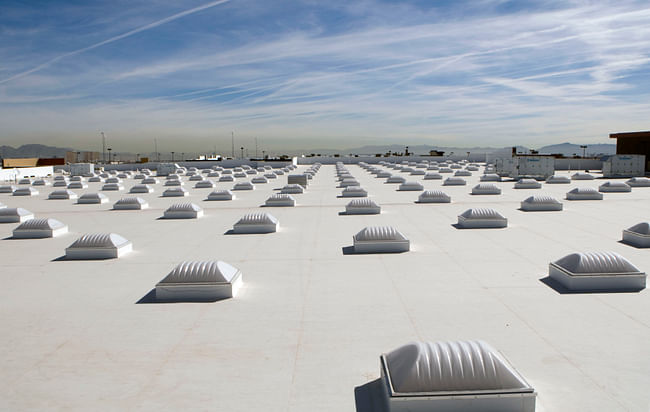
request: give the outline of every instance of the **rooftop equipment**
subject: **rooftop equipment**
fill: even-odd
[[[134,185],[129,191],[129,193],[152,193],[154,192],[154,188],[148,185],[144,184],[137,184],[139,185]]]
[[[139,197],[127,197],[121,199],[114,203],[113,208],[115,210],[138,210],[147,209],[149,206],[147,202],[143,199]]]
[[[38,179],[33,181],[32,186],[49,186],[52,184],[48,181],[43,179]]]
[[[238,182],[240,183],[237,183],[233,186],[232,190],[239,190],[237,191],[246,190],[254,190],[255,188],[255,186],[250,182]]]
[[[549,264],[549,277],[571,291],[587,292],[600,291],[636,291],[644,289],[646,284],[646,274],[642,272],[626,259],[617,253],[613,252],[587,252],[585,253],[573,253]]]
[[[157,179],[153,177],[148,177],[142,180],[141,179],[141,184],[149,184],[147,185],[157,184],[159,183],[158,179]]]
[[[558,175],[555,175],[548,177],[545,182],[549,184],[568,184],[572,181],[566,176]]]
[[[233,176],[229,175],[223,175],[219,178],[219,182],[233,182],[234,180]]]
[[[254,234],[271,233],[276,232],[279,223],[277,219],[270,214],[257,212],[258,213],[253,213],[247,214],[234,224],[233,229],[233,233],[240,234]]]
[[[276,193],[269,197],[265,202],[265,207],[293,207],[296,203],[294,198],[289,194]]]
[[[500,182],[501,180],[501,176],[497,175],[499,174],[491,173],[486,173],[480,177],[480,181],[483,182]]]
[[[266,177],[262,176],[257,176],[251,179],[251,183],[256,184],[263,184],[268,183],[268,179]]]
[[[566,200],[603,200],[603,195],[593,188],[578,187],[573,189],[566,193]]]
[[[631,187],[624,182],[617,181],[611,182],[608,181],[600,185],[598,190],[603,193],[614,192],[631,192]]]
[[[501,189],[494,184],[488,183],[480,183],[473,187],[471,194],[474,195],[501,195]]]
[[[632,187],[650,187],[650,178],[642,177],[634,177],[626,181],[627,184]]]
[[[563,208],[563,204],[554,198],[550,196],[542,195],[535,195],[527,198],[521,202],[521,210],[528,211],[561,211]]]
[[[303,193],[304,190],[302,185],[296,184],[289,184],[285,186],[281,189],[280,193],[285,194],[299,194]]]
[[[213,188],[217,185],[214,182],[206,179],[204,180],[199,181],[195,184],[194,188],[198,189],[205,188]]]
[[[534,179],[526,178],[522,178],[517,181],[514,185],[514,189],[539,189],[542,187],[541,183],[537,181]]]
[[[574,173],[571,177],[572,180],[594,180],[595,178],[594,176],[588,173],[580,172]]]
[[[162,195],[164,197],[185,197],[189,195],[188,191],[185,189],[181,187],[171,187],[163,192]]]
[[[464,178],[460,177],[450,177],[446,179],[445,179],[443,183],[444,186],[463,186],[467,183]]]
[[[40,218],[38,219],[31,219],[22,223],[13,230],[13,238],[47,238],[59,236],[68,232],[68,226],[59,221],[51,218]]]
[[[77,194],[71,191],[66,189],[67,190],[57,190],[53,191],[48,195],[48,199],[53,200],[78,199],[77,198]]]
[[[231,191],[229,190],[218,190],[211,192],[208,196],[206,200],[211,201],[220,201],[233,200],[235,197]]]
[[[443,192],[438,190],[429,190],[421,193],[416,203],[450,203],[451,201],[450,196]]]
[[[379,226],[375,227],[366,227],[353,236],[354,253],[397,253],[409,251],[410,247],[410,242],[404,235],[392,227],[388,226]]]
[[[118,183],[105,183],[102,187],[101,191],[120,191],[124,190],[124,186]]]
[[[109,200],[107,196],[103,194],[99,193],[86,193],[79,197],[77,201],[78,204],[98,204],[107,203]]]
[[[309,177],[305,174],[289,174],[287,177],[287,184],[298,184],[302,186],[303,188],[307,188]]]
[[[88,184],[84,183],[86,182],[76,181],[71,181],[67,186],[68,189],[83,189],[88,188]]]
[[[406,180],[404,177],[395,175],[391,175],[385,182],[385,183],[390,184],[400,184],[405,182]]]
[[[413,181],[408,181],[410,182],[405,182],[400,185],[397,190],[400,191],[420,191],[424,190],[424,186],[421,183]]]
[[[622,239],[623,242],[640,248],[650,248],[650,223],[646,222],[642,222],[635,225],[627,229],[623,230]]]
[[[646,159],[645,155],[617,154],[619,155],[612,155],[603,157],[602,168],[603,177],[609,178],[616,177],[622,177],[643,176],[645,172]]]
[[[88,234],[84,235],[78,239],[65,250],[65,259],[82,260],[107,259],[118,258],[132,251],[132,243],[118,234],[112,233],[106,234]]]
[[[21,208],[9,208],[5,207],[0,209],[0,223],[21,223],[30,220],[34,218],[34,214],[28,210]]]
[[[30,186],[28,187],[22,187],[15,190],[12,194],[14,196],[34,196],[39,194],[39,191],[34,188]]]
[[[359,186],[348,186],[343,189],[343,190],[341,194],[342,197],[366,197],[368,196],[368,192]]]
[[[361,199],[354,199],[349,202],[346,206],[345,214],[352,215],[380,214],[381,210],[380,206],[372,200],[367,198]]]
[[[472,175],[471,171],[465,170],[459,170],[454,173],[454,176],[463,177],[465,177],[472,176]]]
[[[503,228],[507,227],[507,219],[494,209],[488,208],[470,208],[458,216],[458,226],[462,228]]]
[[[167,208],[164,212],[164,219],[192,219],[199,218],[203,216],[203,210],[198,205],[191,203],[176,203]]]
[[[183,262],[178,265],[164,278],[155,286],[156,301],[171,301],[206,302],[235,297],[243,282],[242,275],[240,270],[222,261],[194,261],[190,262]]]

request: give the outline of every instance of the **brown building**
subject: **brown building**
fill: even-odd
[[[648,172],[650,169],[650,131],[641,131],[637,132],[612,133],[608,137],[617,139],[616,148],[616,154],[634,154],[645,155],[646,161],[645,171]]]
[[[68,163],[95,163],[99,162],[100,158],[100,152],[82,151],[78,152],[74,151],[66,151],[65,162]]]

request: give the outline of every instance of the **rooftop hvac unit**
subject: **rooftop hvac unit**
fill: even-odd
[[[251,213],[246,215],[233,225],[233,233],[238,234],[259,234],[276,232],[279,223],[277,219],[268,213],[261,213]]]
[[[276,179],[277,177],[278,176],[274,173],[265,173],[264,176],[267,180],[268,182],[268,179]]]
[[[192,302],[208,302],[235,297],[243,282],[242,273],[238,269],[222,261],[194,261],[190,262],[183,262],[178,265],[164,278],[155,286],[156,301]]]
[[[105,183],[102,187],[101,191],[120,191],[124,190],[124,186],[118,183]]]
[[[493,173],[488,173],[481,176],[480,179],[481,182],[499,182],[501,181],[501,177],[497,174]]]
[[[650,187],[650,179],[645,177],[634,177],[626,181],[629,186],[634,187]]]
[[[122,180],[120,178],[114,177],[109,177],[105,179],[105,183],[122,183]]]
[[[578,187],[573,189],[566,193],[566,200],[603,200],[603,195],[593,188],[588,188]]]
[[[368,192],[359,186],[348,186],[343,189],[341,196],[344,197],[366,197],[368,196]]]
[[[58,180],[60,181],[55,181],[52,186],[55,187],[67,187],[68,183],[68,181],[66,180]]]
[[[461,177],[450,177],[446,179],[445,179],[443,183],[444,186],[462,186],[466,185],[466,180]]]
[[[206,200],[211,201],[223,201],[232,200],[236,198],[230,190],[217,190],[212,192],[208,195],[208,196]]]
[[[22,187],[15,190],[12,194],[14,196],[34,196],[39,194],[39,191],[34,188],[30,186],[28,187]]]
[[[194,187],[194,188],[198,189],[205,188],[213,188],[217,185],[214,182],[206,179],[207,180],[202,180],[197,182]]]
[[[203,211],[198,205],[191,203],[176,203],[167,208],[164,212],[164,219],[192,219],[199,218],[203,216]]]
[[[535,195],[527,198],[521,202],[521,210],[526,211],[561,211],[563,207],[562,203],[550,196],[540,195]]]
[[[129,191],[129,193],[152,193],[154,192],[154,188],[148,185],[144,184],[137,184],[139,185],[134,185]]]
[[[185,197],[189,195],[188,191],[182,187],[173,187],[166,189],[162,194],[163,197]]]
[[[69,190],[56,190],[52,192],[48,195],[48,199],[53,200],[77,199],[77,194]]]
[[[450,203],[451,201],[450,196],[443,192],[438,190],[430,190],[428,191],[424,191],[418,198],[417,203]]]
[[[233,182],[234,180],[233,176],[231,175],[223,175],[219,178],[219,182]]]
[[[21,208],[9,208],[5,207],[0,209],[0,223],[21,223],[30,220],[34,218],[34,214],[28,210]]]
[[[507,227],[507,219],[494,209],[488,208],[470,208],[458,216],[458,226],[462,228],[503,228]]]
[[[534,179],[526,178],[522,178],[517,181],[514,185],[514,189],[540,189],[542,185],[540,185],[542,184]]]
[[[424,177],[424,180],[440,180],[442,179],[442,175],[436,172],[427,172]]]
[[[442,167],[438,169],[438,172],[442,174],[446,174],[453,173],[453,170],[450,168],[446,167]]]
[[[266,177],[262,176],[257,176],[251,179],[251,183],[256,184],[263,184],[268,183],[268,181]]]
[[[27,178],[23,178],[19,180],[18,181],[18,185],[31,185],[32,183],[31,179]]]
[[[31,219],[21,223],[18,227],[13,230],[13,238],[47,238],[59,236],[68,232],[68,226],[59,221],[51,218],[41,218],[37,219]]]
[[[594,176],[588,173],[579,172],[574,174],[571,177],[572,180],[594,180],[595,178]]]
[[[403,177],[395,175],[391,175],[385,182],[385,183],[390,184],[400,184],[405,182],[407,180]]]
[[[353,236],[354,253],[397,253],[409,251],[410,247],[410,242],[404,235],[392,227],[386,226],[380,227],[366,227]]]
[[[488,183],[480,183],[473,187],[471,194],[474,195],[501,195],[501,189],[494,184]]]
[[[118,234],[112,233],[108,234],[88,234],[84,235],[78,239],[65,250],[65,258],[75,260],[84,260],[105,259],[118,258],[132,251],[132,243]]]
[[[424,186],[421,183],[413,181],[408,181],[410,182],[405,182],[400,185],[397,190],[400,191],[420,191],[424,190]]]
[[[32,186],[49,186],[52,184],[48,181],[43,179],[36,179],[32,184]]]
[[[623,234],[622,239],[623,242],[640,248],[646,248],[650,247],[650,223],[646,222],[642,222],[635,225],[627,229],[623,230]]]
[[[386,403],[390,412],[424,411],[503,412],[535,412],[536,393],[533,388],[500,353],[483,341],[449,341],[447,342],[413,342],[380,356],[381,380]]]
[[[645,155],[612,155],[603,157],[602,170],[603,176],[607,178],[614,177],[621,177],[640,176],[644,175],[646,160]]]
[[[255,188],[255,186],[250,182],[239,182],[234,185],[232,190],[240,191],[247,190],[254,190]]]
[[[285,194],[300,194],[304,192],[303,186],[302,186],[298,184],[289,184],[285,186],[281,189],[280,193]]]
[[[380,206],[372,200],[367,198],[362,199],[354,199],[349,202],[346,206],[345,214],[351,215],[380,214],[381,210]]]
[[[569,184],[571,181],[567,176],[555,175],[548,177],[545,182],[549,184]]]
[[[473,176],[472,175],[472,173],[470,171],[466,170],[459,170],[454,173],[454,176],[463,177]]]
[[[246,178],[247,176],[245,172],[236,172],[232,175],[236,178]]]
[[[103,194],[99,193],[86,193],[79,197],[77,201],[77,204],[98,204],[107,203],[109,200],[107,196]]]
[[[138,210],[147,209],[149,206],[147,202],[143,199],[139,197],[127,197],[119,200],[113,205],[113,210]]]
[[[189,181],[200,181],[204,179],[202,175],[198,174],[195,174],[189,178]]]
[[[636,291],[644,289],[646,284],[646,274],[642,272],[626,259],[617,253],[613,252],[587,252],[585,253],[573,253],[549,264],[549,277],[571,291],[587,292],[600,291]]]
[[[88,188],[88,184],[84,183],[86,182],[76,181],[72,181],[74,182],[70,182],[67,186],[68,189],[84,189]]]
[[[180,180],[173,179],[169,180],[166,180],[164,184],[165,187],[172,187],[183,186],[184,184],[185,183]]]
[[[631,187],[627,184],[624,182],[605,182],[599,186],[599,192],[607,193],[608,192],[631,192]]]
[[[266,200],[265,205],[267,207],[291,207],[295,206],[295,200],[292,196],[288,194],[276,193],[271,196]]]

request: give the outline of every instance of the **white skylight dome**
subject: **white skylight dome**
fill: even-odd
[[[600,185],[598,190],[605,193],[610,192],[631,192],[631,186],[624,182],[618,181],[609,181]]]
[[[522,178],[517,181],[514,185],[514,189],[539,189],[542,187],[541,183],[537,181],[534,179],[526,178]]]
[[[190,219],[199,218],[203,216],[203,210],[197,205],[193,203],[176,203],[167,208],[164,213],[164,219]]]
[[[452,411],[475,412],[481,411],[534,412],[536,393],[530,385],[499,352],[483,341],[449,341],[445,342],[412,342],[381,356],[381,378],[385,388],[389,411]]]
[[[129,191],[129,193],[152,193],[154,192],[154,188],[146,184],[137,184],[139,185],[134,185]]]
[[[13,193],[17,188],[16,186],[12,185],[0,185],[0,193]]]
[[[405,182],[406,180],[404,177],[396,175],[391,175],[385,182],[385,183],[392,184],[400,184]]]
[[[62,175],[56,175],[58,176],[54,176],[53,180],[56,181],[60,181],[67,180],[67,177]]]
[[[501,195],[501,189],[492,183],[480,183],[472,188],[472,195]]]
[[[71,191],[72,190],[57,190],[53,191],[48,195],[48,199],[53,200],[78,199],[77,198],[77,194]]]
[[[106,183],[102,186],[101,190],[104,191],[120,191],[124,190],[124,186],[118,183]]]
[[[285,173],[285,171],[281,169],[273,171],[273,173],[279,176],[280,175],[284,175]]]
[[[203,176],[199,174],[195,174],[189,178],[189,181],[199,181],[203,180]]]
[[[578,187],[573,189],[566,193],[566,200],[603,200],[603,195],[593,188]]]
[[[583,253],[573,253],[549,264],[549,277],[568,289],[574,291],[634,291],[644,289],[646,284],[646,274],[642,272],[626,259],[617,253],[613,252],[587,252]]]
[[[222,175],[232,175],[233,173],[234,172],[230,169],[225,169],[221,171],[222,173]]]
[[[13,230],[13,238],[47,238],[59,236],[68,232],[68,226],[59,221],[51,218],[40,218],[36,219],[31,219],[22,223]]]
[[[381,171],[376,174],[376,178],[389,178],[391,175],[391,173],[387,171]]]
[[[94,176],[88,179],[89,182],[94,183],[102,182],[102,178],[99,176]]]
[[[235,297],[243,282],[242,274],[240,270],[222,261],[190,261],[180,263],[163,279],[155,287],[156,300],[163,301],[183,301],[194,302],[213,301]]]
[[[107,203],[109,200],[107,196],[103,194],[99,193],[86,193],[79,197],[77,201],[78,204],[98,204]]]
[[[388,226],[371,226],[363,229],[353,236],[354,253],[396,253],[409,251],[410,247],[410,242],[403,234],[392,227]]]
[[[417,203],[450,203],[451,201],[450,196],[443,192],[438,190],[427,190],[420,194],[418,198]]]
[[[415,181],[409,181],[403,183],[399,186],[397,190],[400,191],[420,191],[424,190],[424,186],[420,183]]]
[[[88,188],[88,184],[84,183],[86,182],[76,181],[72,181],[74,182],[70,182],[67,186],[68,189],[83,189]]]
[[[453,173],[453,170],[451,168],[447,167],[440,167],[438,170],[439,173],[444,174]]]
[[[21,208],[9,208],[5,207],[0,209],[0,223],[21,223],[30,220],[34,218],[34,214],[28,210]]]
[[[633,177],[626,182],[629,186],[634,187],[650,187],[650,178],[642,177]]]
[[[300,194],[304,192],[303,186],[302,186],[298,184],[289,184],[285,186],[281,189],[280,193],[285,194]]]
[[[623,234],[622,239],[623,242],[640,248],[650,248],[650,222],[641,222],[627,229],[623,230]]]
[[[163,197],[184,197],[189,195],[188,191],[182,187],[171,187],[164,191],[162,194]]]
[[[427,170],[432,171],[439,171],[440,167],[436,165],[430,165],[427,169]]]
[[[32,182],[32,186],[50,186],[51,184],[50,182],[44,179],[37,179]]]
[[[116,176],[117,178],[124,179],[128,178],[128,175],[125,173],[118,173]]]
[[[222,201],[233,200],[235,197],[231,191],[229,190],[218,190],[211,192],[208,196],[206,200],[211,201]]]
[[[198,181],[197,182],[194,186],[194,188],[198,189],[205,188],[214,188],[216,185],[213,181],[205,179]]]
[[[550,196],[544,195],[535,195],[527,198],[521,202],[521,209],[525,211],[561,211],[563,208],[563,204],[556,199]]]
[[[268,179],[277,179],[277,174],[272,172],[270,173],[266,173],[263,175],[267,180],[268,182]]]
[[[255,186],[250,182],[239,182],[234,185],[232,189],[233,190],[241,191],[242,190],[254,190],[255,188]]]
[[[166,180],[179,180],[181,179],[179,175],[180,174],[173,173],[175,174],[170,174],[166,176]]]
[[[460,164],[454,163],[450,165],[450,168],[453,169],[460,169],[463,167]]]
[[[425,171],[424,170],[417,169],[413,170],[410,174],[411,175],[425,175]]]
[[[257,175],[259,171],[251,169],[248,169],[244,172],[248,175]]]
[[[465,179],[461,177],[450,177],[446,179],[445,179],[443,183],[444,186],[459,186],[466,185],[467,183]]]
[[[483,182],[499,182],[501,181],[501,177],[497,174],[493,173],[486,173],[480,177],[480,181]]]
[[[217,171],[212,171],[207,174],[207,177],[213,177],[211,178],[219,177],[222,175]]]
[[[122,183],[122,180],[120,178],[116,177],[109,177],[105,179],[105,183]]]
[[[157,179],[153,177],[148,177],[142,180],[141,179],[141,184],[146,184],[148,185],[157,184],[159,183],[158,179]]]
[[[245,172],[236,172],[232,175],[236,178],[246,178],[247,176]]]
[[[572,180],[594,180],[595,178],[594,176],[588,173],[580,172],[574,173],[571,177]]]
[[[32,183],[31,179],[27,178],[21,178],[23,179],[19,179],[17,183],[19,185],[31,185]]]
[[[262,176],[257,176],[251,179],[251,183],[256,184],[263,184],[268,183],[268,179],[266,177]]]
[[[368,198],[364,198],[360,199],[354,199],[349,202],[346,206],[345,213],[349,215],[364,214],[380,214],[381,210],[380,206],[372,200]]]
[[[146,178],[146,175],[141,173],[137,173],[139,174],[135,174],[133,177],[134,180],[141,180]]]
[[[106,234],[85,234],[64,250],[66,259],[75,259],[79,260],[92,259],[104,259],[117,258],[129,253],[132,249],[132,243],[118,234],[112,233]]]
[[[219,178],[219,182],[233,182],[234,180],[233,176],[229,175],[223,175]],[[225,174],[225,171],[224,172]]]
[[[352,178],[346,178],[342,180],[339,185],[340,188],[345,188],[351,186],[358,186],[360,185],[358,181],[356,179]]]
[[[253,213],[247,214],[234,224],[233,229],[233,233],[239,234],[268,233],[276,232],[279,223],[277,219],[268,213],[257,212]]]
[[[82,176],[71,176],[69,180],[71,182],[84,182],[85,180],[86,179]]]
[[[26,187],[21,187],[16,189],[12,194],[14,196],[34,196],[40,194],[38,193],[40,192],[33,187],[30,186]]]
[[[462,228],[502,228],[507,227],[507,219],[494,209],[488,208],[470,208],[458,216],[458,226]]]
[[[59,181],[54,181],[53,185],[51,186],[56,187],[67,187],[68,183],[68,181],[66,180],[57,180]]]
[[[113,209],[118,210],[138,210],[147,209],[149,206],[147,202],[143,199],[139,197],[127,197],[121,199],[114,203]]]
[[[364,189],[359,186],[348,186],[343,189],[341,196],[344,197],[366,197],[368,196],[368,192]]]
[[[290,207],[295,206],[295,199],[289,194],[276,193],[269,197],[265,202],[265,206],[270,207]]]
[[[454,173],[454,176],[465,177],[472,176],[472,175],[471,171],[465,170],[459,170]]]
[[[558,175],[555,175],[548,177],[545,182],[549,184],[568,184],[572,181],[566,176]]]
[[[235,172],[243,172],[244,169],[241,167],[234,167],[233,170]]]
[[[465,168],[466,170],[471,172],[475,171],[479,171],[479,167],[478,167],[474,165],[470,165]]]
[[[183,186],[184,184],[184,182],[180,180],[173,179],[171,180],[166,180],[164,184],[165,187],[170,187]]]

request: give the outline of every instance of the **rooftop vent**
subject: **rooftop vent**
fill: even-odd
[[[199,181],[195,184],[194,188],[198,189],[205,188],[213,188],[217,185],[214,182],[206,179],[204,180]]]
[[[198,205],[191,203],[176,203],[167,208],[164,213],[164,219],[190,219],[199,218],[203,216],[203,211]]]
[[[443,183],[444,186],[457,186],[466,185],[466,180],[461,177],[450,177],[446,179],[445,179]]]
[[[381,210],[380,206],[372,200],[367,198],[362,199],[354,199],[349,202],[346,206],[345,213],[349,215],[372,214],[380,214]]]
[[[534,412],[536,392],[500,353],[483,341],[449,341],[447,342],[412,342],[381,356],[381,376],[390,411],[464,411],[468,412],[489,411]]]
[[[30,186],[28,187],[24,187],[18,188],[11,194],[14,196],[34,196],[39,194],[39,191],[34,188]]]
[[[603,200],[603,195],[593,188],[588,188],[578,187],[573,189],[566,193],[566,200]]]
[[[255,186],[250,182],[239,182],[234,185],[232,190],[254,190],[255,188]]]
[[[368,192],[359,186],[346,186],[342,192],[341,196],[344,197],[366,197],[368,196]]]
[[[159,183],[158,179],[157,179],[153,177],[147,177],[141,181],[141,184],[146,184],[150,185],[153,184],[157,184]]]
[[[262,176],[257,176],[251,179],[251,183],[256,184],[263,184],[268,183],[268,179],[266,177]]]
[[[537,189],[541,188],[542,184],[534,179],[525,178],[522,178],[517,181],[514,185],[514,189]]]
[[[164,186],[169,187],[183,186],[184,184],[185,183],[180,180],[175,180],[166,180]]]
[[[585,253],[573,253],[549,264],[549,277],[556,281],[569,290],[586,292],[593,291],[637,291],[645,288],[646,280],[646,274],[642,272],[626,259],[617,253],[613,252],[589,252]]]
[[[494,209],[488,208],[470,208],[458,216],[458,226],[462,228],[502,228],[507,227],[507,219]]]
[[[465,177],[471,176],[472,174],[470,171],[466,170],[459,170],[454,173],[454,176]]]
[[[281,189],[280,193],[285,194],[300,194],[304,192],[303,186],[302,186],[298,184],[289,184],[285,186]]]
[[[642,222],[635,225],[623,231],[622,242],[641,248],[646,248],[650,247],[650,223],[646,222]]]
[[[588,173],[579,172],[574,174],[571,177],[572,180],[594,180],[595,177],[592,175]]]
[[[173,187],[164,191],[162,194],[163,197],[184,197],[189,195],[188,191],[185,189],[181,187]]]
[[[152,193],[154,192],[154,188],[146,184],[137,184],[139,185],[135,185],[130,189],[129,193]]]
[[[193,262],[183,262],[178,265],[163,279],[155,286],[156,300],[163,301],[179,301],[200,302],[213,301],[235,297],[242,284],[242,273],[236,268],[222,261],[195,261]]]
[[[53,200],[73,199],[77,199],[77,194],[69,190],[54,190],[56,191],[52,191],[48,196],[48,199]]]
[[[233,200],[235,197],[231,191],[229,190],[218,190],[211,192],[208,196],[206,200],[211,201],[220,201]]]
[[[102,187],[101,191],[120,191],[124,190],[124,186],[118,183],[105,183]]]
[[[43,179],[36,179],[32,184],[32,186],[49,186],[52,184],[48,181]]]
[[[472,188],[472,195],[501,195],[501,189],[494,184],[490,183],[480,183]]]
[[[391,175],[385,182],[385,183],[392,184],[400,184],[405,182],[407,180],[403,177],[395,175]]]
[[[634,187],[650,187],[650,178],[642,177],[633,177],[626,182],[629,186]]]
[[[631,187],[624,182],[614,181],[616,182],[606,182],[599,186],[599,192],[605,192],[603,193],[612,192],[631,192]]]
[[[545,182],[549,184],[569,184],[571,181],[567,176],[555,175],[548,177]]]
[[[37,219],[31,219],[26,221],[13,230],[13,238],[47,238],[59,236],[68,232],[68,226],[59,221],[51,218],[41,218]]]
[[[33,213],[25,209],[21,208],[0,208],[0,223],[21,223],[33,219],[34,217]]]
[[[422,192],[418,198],[417,203],[450,203],[451,201],[450,196],[443,192],[438,190],[430,190]]]
[[[240,234],[267,233],[276,232],[279,221],[277,219],[268,213],[261,213],[256,213],[248,214],[241,218],[233,227],[233,233]]]
[[[286,207],[295,206],[295,199],[289,194],[275,193],[265,201],[265,206],[270,207]]]
[[[118,234],[112,233],[107,234],[85,234],[64,250],[66,259],[82,260],[93,259],[103,259],[118,258],[132,251],[132,243]]]
[[[353,236],[354,249],[355,253],[397,253],[409,251],[410,243],[408,239],[401,233],[392,227],[386,226],[378,227],[366,227]]]
[[[149,206],[147,202],[143,199],[139,197],[127,197],[119,200],[113,205],[113,210],[138,210],[147,209]]]
[[[562,203],[550,196],[542,195],[535,195],[527,198],[521,202],[521,210],[528,211],[561,211],[563,207]]]
[[[107,196],[103,194],[99,193],[86,193],[79,197],[77,201],[78,204],[98,204],[107,203],[109,200]]]
[[[234,180],[233,176],[229,175],[223,175],[219,178],[219,182],[233,182]],[[224,172],[225,174],[225,171]]]

